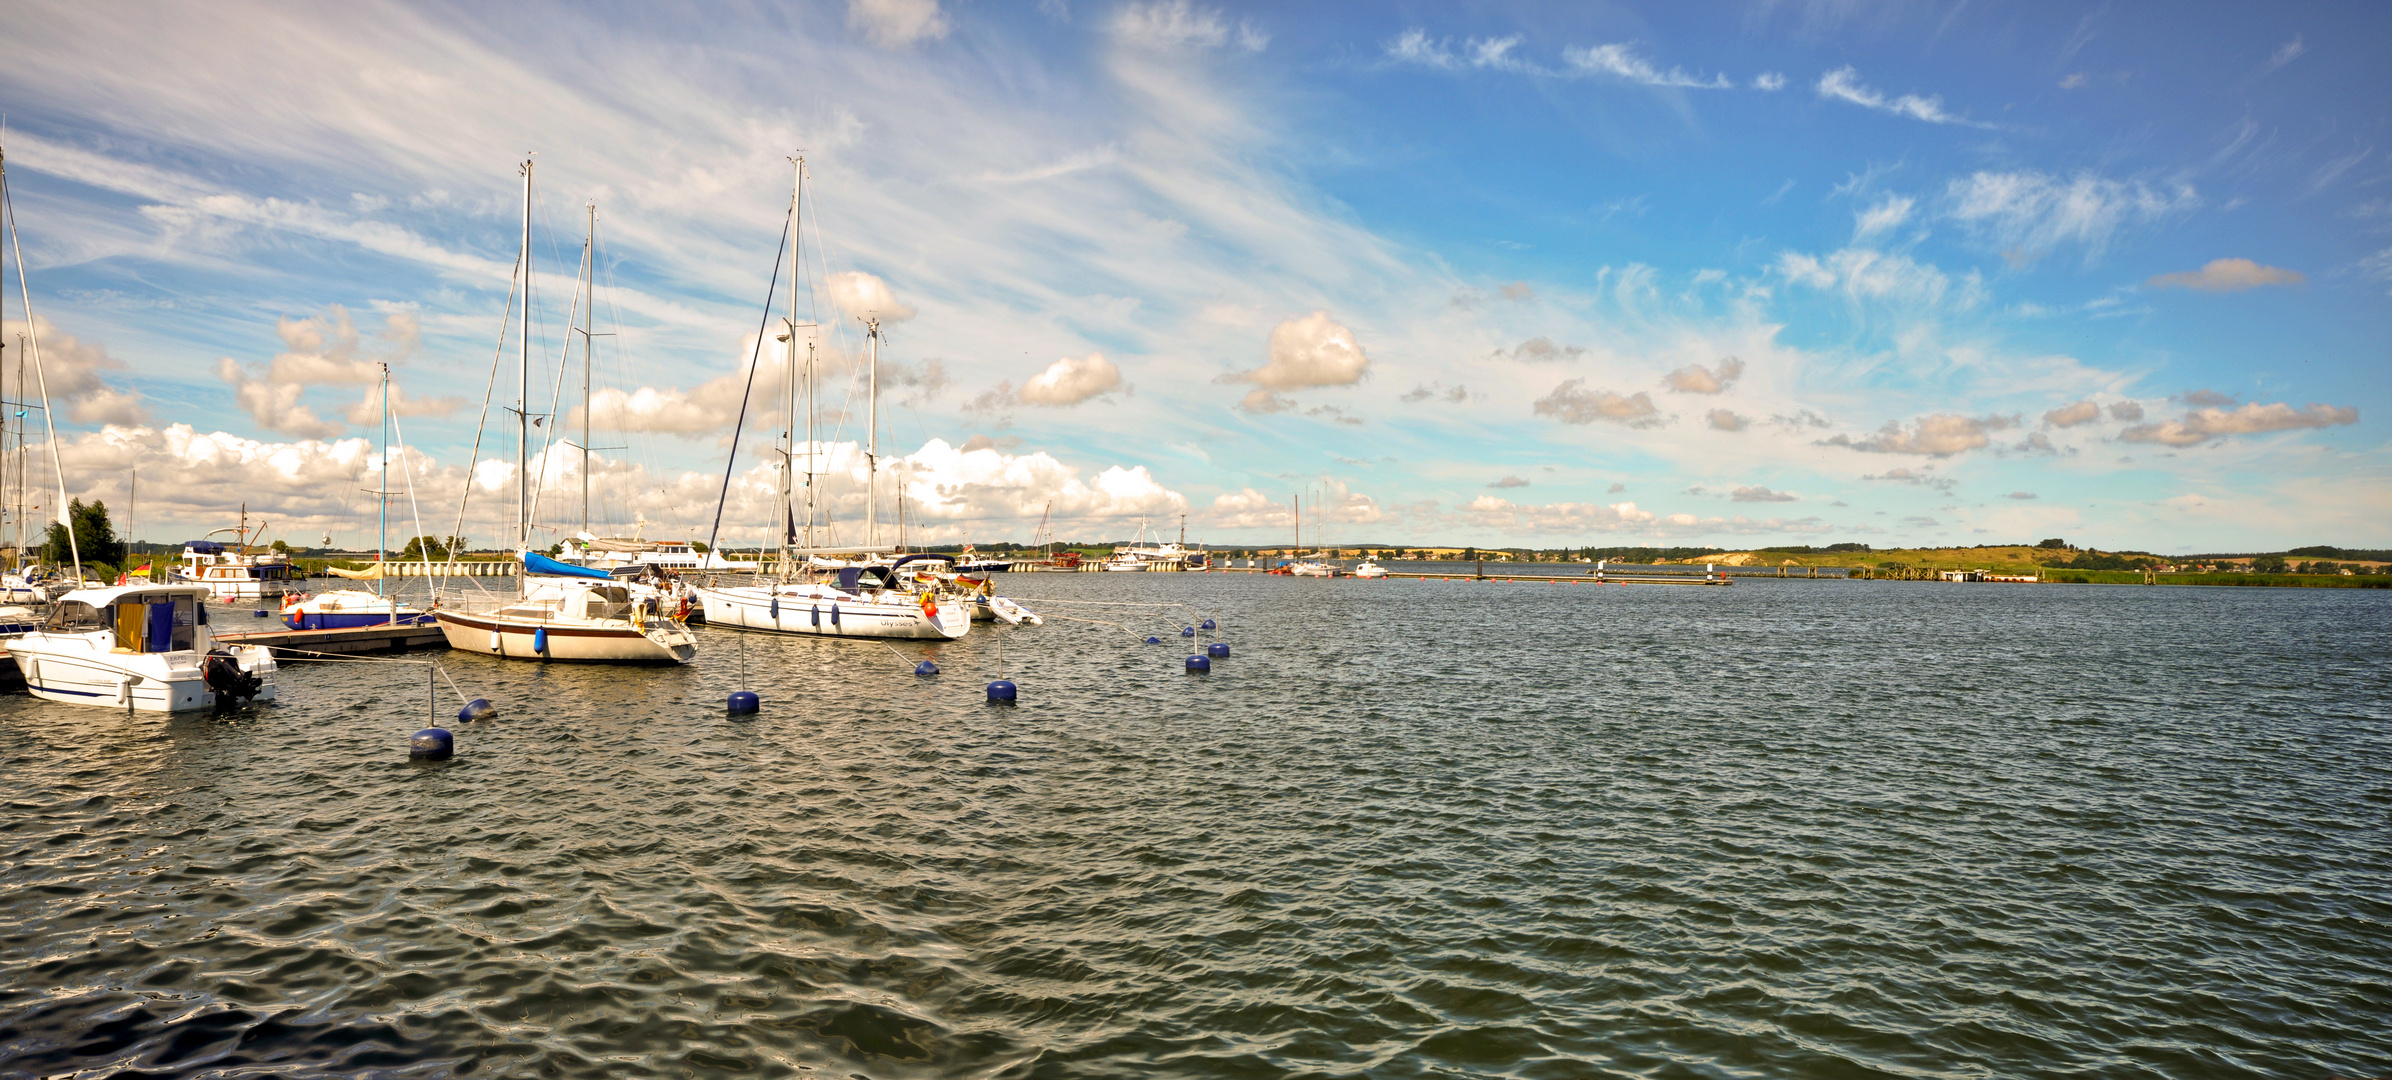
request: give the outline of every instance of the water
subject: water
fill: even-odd
[[[2391,831],[2392,596],[2352,591],[1741,581],[1731,588],[1326,581],[1221,574],[1005,577],[1007,591],[1036,597],[1186,602],[1219,618],[1235,653],[1205,677],[1183,675],[1176,617],[1049,602],[1047,612],[1124,622],[990,630],[935,648],[747,637],[745,659],[765,711],[733,722],[720,704],[741,679],[738,637],[707,631],[701,664],[674,671],[547,667],[450,655],[447,668],[506,712],[461,729],[455,762],[409,765],[405,738],[427,715],[422,668],[291,665],[279,708],[177,720],[0,700],[0,1076],[1275,1076],[2372,1076],[2392,1071]],[[1000,653],[1021,705],[983,704]]]

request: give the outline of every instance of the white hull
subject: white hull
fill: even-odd
[[[573,619],[531,620],[443,611],[433,613],[452,649],[489,656],[549,662],[684,663],[695,656],[695,638],[687,629],[674,625],[644,629],[626,620],[593,620]]]
[[[9,655],[24,675],[29,693],[42,700],[97,707],[162,712],[188,711],[215,707],[219,696],[206,680],[212,638],[189,618],[198,590],[182,587],[113,588],[72,593],[61,601],[88,615],[102,611],[113,613],[115,602],[174,604],[179,610],[169,624],[137,623],[141,631],[126,638],[113,622],[81,621],[70,628],[33,630],[8,642]],[[256,677],[259,685],[249,700],[272,701],[276,695],[273,679],[277,666],[266,646],[246,645],[222,650],[240,673]],[[171,646],[153,650],[148,646],[173,638]]]
[[[966,604],[950,599],[936,603],[935,617],[926,616],[919,603],[910,598],[892,602],[874,602],[819,586],[795,586],[700,589],[699,593],[708,625],[827,637],[942,640],[962,637],[971,627],[971,614]]]
[[[211,580],[191,578],[178,574],[174,578],[175,583],[207,586],[214,600],[227,601],[277,599],[290,593],[302,591],[297,582],[278,580],[238,579]]]

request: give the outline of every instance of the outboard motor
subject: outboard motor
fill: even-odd
[[[229,707],[256,697],[262,689],[263,681],[259,675],[243,669],[237,657],[224,649],[214,649],[205,656],[203,668],[205,683],[215,693],[217,707]]]

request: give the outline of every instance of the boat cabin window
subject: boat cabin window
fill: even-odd
[[[79,601],[60,601],[53,609],[43,629],[55,632],[80,632],[107,628],[110,624],[99,609],[90,604]]]
[[[111,616],[118,650],[147,653],[194,650],[196,646],[196,628],[202,616],[194,597],[187,595],[132,594],[121,597],[103,612],[103,616]]]
[[[606,586],[585,590],[585,617],[595,619],[624,619],[630,617],[630,595],[628,590],[620,586]]]

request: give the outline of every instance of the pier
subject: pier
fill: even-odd
[[[271,649],[310,653],[345,654],[396,651],[427,647],[448,648],[446,639],[438,625],[387,625],[353,628],[313,630],[293,630],[283,629],[220,633],[214,636],[218,643],[228,645],[264,645]]]

